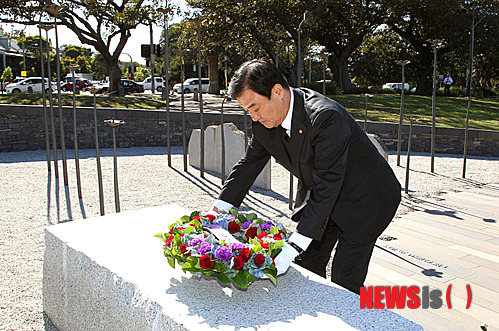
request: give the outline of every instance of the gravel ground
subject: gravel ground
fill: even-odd
[[[99,216],[99,202],[95,152],[91,150],[80,150],[80,161],[82,188],[82,199],[78,199],[73,151],[67,150],[68,161],[69,187],[64,187],[62,165],[59,161],[60,180],[48,172],[45,151],[37,151],[10,153],[0,153],[0,244],[2,248],[0,254],[0,330],[52,330],[42,313],[42,270],[44,247],[44,228],[49,225],[71,220]],[[164,204],[177,203],[189,209],[208,210],[220,189],[220,179],[207,173],[204,179],[199,177],[199,170],[189,167],[189,172],[183,172],[182,148],[174,147],[171,168],[167,166],[167,159],[164,148],[136,148],[118,149],[120,203],[122,211],[133,210]],[[468,157],[467,176],[471,181],[456,180],[462,173],[462,160],[461,156],[439,155],[435,158],[435,174],[430,173],[430,159],[428,155],[418,154],[411,156],[410,195],[418,197],[433,197],[445,191],[456,190],[479,183],[499,184],[499,158],[486,158]],[[272,191],[256,190],[251,191],[241,210],[254,210],[261,216],[271,218],[284,224],[288,229],[293,230],[294,226],[288,219],[289,213],[287,202],[289,175],[280,165],[272,163]],[[114,213],[113,158],[111,149],[102,149],[101,155],[106,213]],[[396,155],[390,154],[390,164],[404,187],[406,156],[401,157],[401,166],[396,166]],[[397,214],[402,214],[408,211],[407,207],[401,205]]]

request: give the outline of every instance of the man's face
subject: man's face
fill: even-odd
[[[241,95],[237,99],[237,100],[241,107],[248,111],[253,121],[258,121],[267,128],[271,128],[276,127],[283,122],[287,114],[289,108],[290,96],[289,91],[285,90],[280,84],[276,84],[272,89],[270,99],[255,92],[250,89],[245,89]]]

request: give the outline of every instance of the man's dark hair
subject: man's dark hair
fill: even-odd
[[[249,89],[257,93],[270,99],[271,95],[271,91],[275,84],[279,84],[289,91],[289,84],[274,64],[262,59],[253,59],[242,64],[236,71],[228,87],[228,94],[233,98],[239,97],[245,89]]]

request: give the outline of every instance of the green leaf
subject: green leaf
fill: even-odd
[[[223,273],[218,273],[217,275],[217,279],[222,283],[228,285],[232,284],[231,283],[230,278],[226,275]]]
[[[210,276],[214,274],[215,272],[211,270],[206,270],[202,269],[203,271],[201,272],[205,275]]]
[[[214,267],[217,272],[224,272],[230,268],[226,265],[222,263],[215,263]]]
[[[173,268],[175,268],[175,259],[171,257],[168,256],[167,258],[169,265]]]
[[[189,256],[188,258],[187,256],[187,263],[188,261],[191,265],[196,266],[198,264],[199,258],[193,256]]]
[[[193,266],[189,263],[187,262],[183,264],[182,269],[185,270],[193,268],[191,267]]]
[[[182,217],[181,218],[182,223],[189,223],[190,221],[190,217],[186,215]]]
[[[248,287],[248,283],[249,283],[245,274],[243,270],[239,271],[233,279],[234,283],[239,287],[245,289]]]
[[[244,275],[245,273],[246,281],[247,279],[248,284],[256,278],[255,276],[248,272],[250,271],[246,270],[245,269]]]
[[[270,233],[273,235],[275,235],[280,232],[279,231],[277,228],[278,227],[273,226],[270,228]]]
[[[263,270],[264,274],[267,275],[274,285],[275,287],[277,284],[277,278],[276,271],[271,270],[271,269],[268,268]]]
[[[247,221],[245,216],[241,214],[238,214],[237,217],[241,224],[246,222]]]
[[[165,235],[162,233],[158,233],[156,234],[152,237],[157,238],[158,238],[162,240],[163,241],[167,240],[166,239]]]
[[[238,211],[237,210],[232,208],[233,209],[231,209],[228,211],[230,215],[231,214],[237,216],[238,215]]]
[[[257,218],[257,215],[255,213],[251,213],[246,216],[248,217],[246,217],[248,221],[252,221]]]
[[[200,212],[198,211],[193,211],[190,215],[190,219],[191,219],[196,216],[199,216],[200,214]]]
[[[184,232],[185,234],[189,234],[193,232],[195,229],[195,227],[191,226],[187,226],[189,227],[185,228]]]

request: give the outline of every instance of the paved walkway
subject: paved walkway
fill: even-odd
[[[406,197],[402,203],[412,205],[415,210],[393,221],[376,244],[366,283],[370,286],[428,286],[432,289],[441,289],[443,305],[440,309],[393,309],[398,313],[421,324],[428,330],[480,330],[480,325],[484,322],[489,325],[489,330],[499,330],[499,186],[486,185],[478,188],[461,189],[444,193],[436,199]],[[451,286],[451,310],[446,306],[446,290]],[[472,298],[471,306],[467,309],[467,284],[471,288]]]

